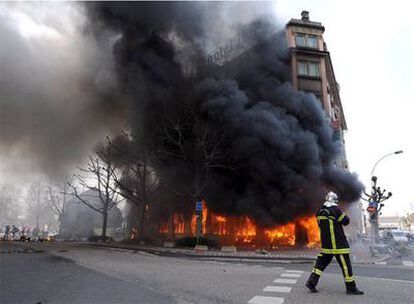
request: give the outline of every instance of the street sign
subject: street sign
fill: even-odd
[[[203,206],[203,202],[201,201],[197,201],[195,207],[195,211],[197,219],[196,238],[196,245],[199,245],[199,240],[202,235],[202,218]]]
[[[368,208],[366,210],[370,213],[375,213],[376,209],[374,206],[368,206]]]
[[[203,205],[202,201],[197,201],[196,203],[195,210],[198,211],[202,211],[203,207]]]
[[[375,201],[371,201],[370,203],[369,201],[369,206],[373,206],[371,207],[377,208],[378,204],[379,203]]]

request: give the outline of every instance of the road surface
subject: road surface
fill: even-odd
[[[367,294],[363,296],[352,296],[346,295],[343,281],[337,264],[330,265],[321,280],[318,294],[310,294],[304,286],[313,264],[261,263],[201,260],[193,258],[183,258],[159,256],[141,251],[94,248],[68,244],[48,244],[8,243],[2,242],[0,258],[0,285],[1,289],[0,300],[1,304],[48,303],[103,303],[135,303],[150,304],[155,303],[200,304],[208,303],[261,304],[300,303],[412,303],[414,284],[413,256],[402,259],[400,265],[396,259],[393,265],[355,265],[354,269],[358,286]]]

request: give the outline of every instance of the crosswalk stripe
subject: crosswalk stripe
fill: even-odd
[[[276,279],[272,282],[277,283],[281,283],[292,284],[296,284],[297,280],[298,279],[287,279],[280,278]]]
[[[264,288],[263,291],[270,292],[288,293],[290,293],[292,288],[293,287],[283,286],[268,286]]]
[[[286,270],[286,272],[291,273],[298,273],[303,274],[304,272],[305,271],[297,270]]]
[[[249,300],[248,304],[281,304],[284,302],[284,298],[276,297],[257,296],[256,296]]]
[[[281,274],[281,277],[286,277],[297,278],[301,277],[301,274],[289,273],[285,273]]]

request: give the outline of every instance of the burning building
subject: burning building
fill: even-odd
[[[90,21],[98,32],[106,27],[118,34],[113,53],[119,99],[123,100],[130,123],[129,135],[124,143],[133,142],[122,162],[128,173],[130,202],[137,206],[137,224],[130,225],[133,238],[143,235],[172,240],[185,236],[193,236],[197,229],[207,236],[217,238],[221,244],[230,244],[271,247],[299,245],[313,246],[318,243],[318,230],[313,215],[321,203],[328,189],[334,189],[345,203],[358,199],[363,188],[357,177],[347,171],[342,133],[346,126],[330,57],[322,36],[324,29],[320,23],[311,21],[307,12],[303,12],[300,20],[292,19],[284,29],[278,29],[271,18],[258,18],[237,27],[237,36],[224,47],[205,56],[206,29],[201,21],[208,5],[217,10],[216,4],[194,3],[135,3],[119,6],[114,3],[89,4]],[[201,200],[204,208],[197,223],[194,207]]]
[[[255,71],[258,54],[263,56],[262,49],[268,50],[269,41],[277,42],[283,45],[282,39],[286,39],[287,49],[277,48],[283,67],[279,67],[279,80],[293,83],[293,89],[311,94],[311,98],[316,98],[317,102],[328,118],[333,131],[332,141],[342,148],[335,161],[335,166],[348,170],[344,146],[343,133],[347,128],[339,94],[339,87],[336,81],[329,53],[323,38],[324,28],[321,23],[310,21],[308,12],[304,11],[301,19],[291,19],[282,33],[272,34],[263,41],[259,41],[243,52],[236,49],[246,47],[249,43],[241,43],[239,37],[236,43],[232,40],[227,47],[223,47],[207,55],[207,65],[201,73],[236,79],[241,87],[246,78],[251,80],[250,76],[244,75]],[[201,230],[202,234],[219,240],[221,244],[231,245],[276,248],[282,246],[305,246],[312,247],[319,244],[319,233],[316,220],[309,209],[302,214],[293,215],[289,222],[280,218],[280,224],[266,223],[262,226],[258,220],[248,214],[241,212],[228,213],[225,209],[220,214],[220,207],[211,210],[208,201],[203,200],[202,224]],[[157,224],[156,232],[163,237],[170,240],[182,237],[196,235],[197,226],[197,215],[183,212],[172,212]],[[309,193],[307,188],[303,193]]]
[[[4,108],[6,128],[2,135],[11,148],[18,147],[33,156],[42,172],[52,177],[70,168],[92,149],[98,150],[104,135],[109,135],[113,151],[104,157],[117,165],[117,186],[122,185],[120,192],[126,200],[131,238],[138,238],[142,235],[163,239],[171,239],[194,234],[195,228],[225,244],[311,245],[317,241],[316,223],[311,219],[329,189],[335,190],[344,202],[352,202],[358,199],[363,188],[357,178],[347,170],[342,134],[346,126],[330,57],[323,39],[323,25],[309,20],[309,13],[303,12],[302,19],[293,19],[282,29],[277,22],[277,15],[271,2],[90,2],[67,4],[70,23],[67,32],[61,29],[59,19],[53,27],[66,38],[67,43],[61,44],[61,38],[43,39],[33,54],[31,39],[27,39],[27,47],[22,47],[21,35],[10,26],[5,27],[10,38],[4,62],[19,74],[9,73],[4,84],[7,104]],[[194,213],[195,202],[204,201],[201,223],[196,223]],[[33,74],[45,75],[41,82],[26,76]],[[67,150],[65,142],[70,139],[77,146]],[[27,113],[23,120],[12,119],[17,113]],[[71,111],[66,111],[64,120],[60,111],[70,104]],[[21,58],[26,58],[24,67],[16,69]],[[31,83],[21,90],[15,83]],[[222,47],[206,55],[213,45]],[[53,57],[53,63],[43,50],[48,50]],[[57,127],[50,128],[50,116]],[[37,64],[45,59],[49,62],[45,65]],[[64,48],[64,54],[54,50]],[[50,16],[59,16],[50,10]],[[49,19],[41,17],[50,26]]]

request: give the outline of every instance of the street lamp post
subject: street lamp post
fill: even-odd
[[[384,205],[382,202],[388,199],[393,195],[389,191],[387,195],[385,189],[381,189],[377,184],[377,178],[374,174],[376,168],[379,163],[384,159],[395,154],[400,154],[404,152],[400,150],[387,154],[378,159],[374,165],[371,171],[371,183],[372,181],[371,190],[370,194],[365,193],[367,199],[364,199],[369,202],[368,210],[370,213],[370,232],[372,240],[372,246],[378,241],[379,237],[379,231],[378,218],[381,210]]]
[[[374,165],[371,171],[371,180],[374,175],[374,172],[377,166],[381,161],[387,157],[397,154],[402,154],[403,152],[402,150],[398,150],[398,151],[393,152],[385,155],[378,159],[376,163]]]

